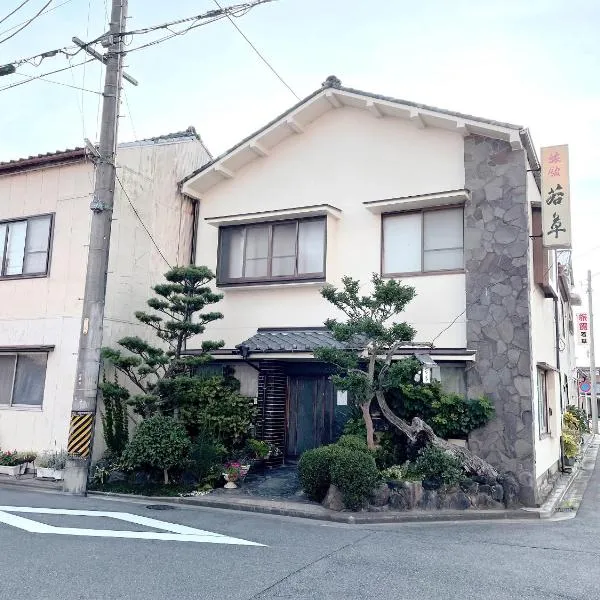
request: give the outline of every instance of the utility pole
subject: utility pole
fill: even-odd
[[[595,358],[594,335],[593,305],[592,288],[592,277],[591,270],[588,270],[588,285],[587,289],[589,308],[589,333],[590,355],[590,372],[591,396],[592,434],[599,434],[598,421],[598,411],[596,385],[597,383]]]
[[[119,105],[122,76],[123,52],[124,48],[122,34],[125,30],[128,0],[112,0],[111,20],[107,39],[108,49],[103,61],[106,65],[101,126],[98,153],[94,194],[91,204],[92,213],[86,278],[75,384],[72,407],[68,447],[68,458],[63,488],[65,492],[82,495],[86,493],[96,410],[106,286],[116,174],[115,167]]]

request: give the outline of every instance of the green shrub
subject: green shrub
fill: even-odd
[[[373,457],[365,452],[349,448],[339,447],[331,456],[330,472],[331,476],[331,482],[339,488],[342,494],[344,505],[351,510],[358,510],[366,504],[379,479],[379,474]]]
[[[324,446],[309,450],[303,453],[298,464],[298,471],[299,479],[303,489],[310,499],[320,502],[324,499],[326,495],[331,482],[330,469],[332,454],[336,451],[332,451],[331,446]]]
[[[345,434],[340,437],[336,444],[337,446],[350,449],[359,451],[369,453],[370,451],[367,445],[365,436]]]
[[[579,442],[578,438],[574,433],[567,431],[563,431],[562,437],[563,441],[563,446],[566,457],[570,459],[574,458],[578,455],[579,451]]]
[[[587,415],[585,410],[573,405],[569,405],[567,408],[567,414],[573,415],[577,420],[580,433],[590,433],[590,430]]]
[[[193,443],[189,455],[189,470],[197,479],[199,483],[216,483],[220,475],[222,462],[226,454],[226,449],[220,444],[214,441],[210,435],[199,435]]]
[[[183,426],[170,417],[155,415],[141,422],[132,439],[125,448],[122,458],[124,466],[131,469],[162,469],[165,485],[169,483],[168,470],[175,467],[183,466],[189,454],[191,443]]]
[[[251,438],[246,441],[246,446],[249,452],[252,456],[252,458],[261,459],[267,458],[270,452],[270,446],[268,442]]]
[[[366,427],[364,419],[361,415],[359,416],[352,417],[345,422],[343,429],[343,435],[358,435],[362,437],[366,440]]]
[[[457,485],[464,477],[464,472],[460,460],[454,457],[443,450],[435,446],[426,446],[420,453],[414,463],[410,466],[408,471],[410,476],[416,476],[421,479],[436,479],[448,485]]]
[[[484,397],[476,399],[469,399],[457,394],[447,393],[442,393],[432,404],[433,415],[430,419],[430,423],[436,434],[444,438],[465,436],[472,431],[486,424],[494,414],[494,407],[490,400]]]

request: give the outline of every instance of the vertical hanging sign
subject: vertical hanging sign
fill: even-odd
[[[578,340],[580,344],[588,344],[588,313],[580,313],[578,316]]]
[[[542,234],[543,246],[548,248],[565,249],[571,248],[571,228],[570,205],[569,172],[568,145],[541,148],[542,163],[541,168],[542,220],[543,229]]]

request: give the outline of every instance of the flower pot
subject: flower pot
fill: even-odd
[[[50,468],[37,467],[36,472],[36,478],[50,479],[59,480],[63,479],[64,470],[58,470]]]
[[[7,475],[15,477],[21,474],[23,465],[19,465],[11,466],[0,465],[0,474],[1,474]]]
[[[235,482],[237,480],[237,476],[235,475],[230,475],[226,473],[222,473],[224,478],[227,483],[225,484],[224,488],[229,489],[235,489],[238,487]]]

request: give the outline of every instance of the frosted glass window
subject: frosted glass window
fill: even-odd
[[[326,219],[306,219],[245,226],[225,227],[220,231],[220,252],[218,268],[218,283],[253,281],[283,280],[324,276],[326,227]]]
[[[387,274],[421,272],[422,238],[422,213],[410,213],[405,214],[385,216],[383,223],[383,241],[384,245],[383,256],[383,272]]]
[[[307,221],[299,223],[298,244],[298,274],[317,273],[324,273],[325,230],[326,220],[319,221]]]
[[[0,277],[26,275],[43,275],[47,273],[50,247],[50,236],[52,221],[52,217],[48,216],[34,217],[24,220],[0,223]]]
[[[464,239],[463,208],[448,208],[450,209],[429,210],[410,213],[383,216],[383,273],[389,275],[463,269],[464,263]]]
[[[0,405],[10,405],[11,401],[15,367],[16,355],[0,355]]]
[[[0,405],[6,405],[42,406],[46,375],[47,353],[43,352],[10,354],[0,355]]]

